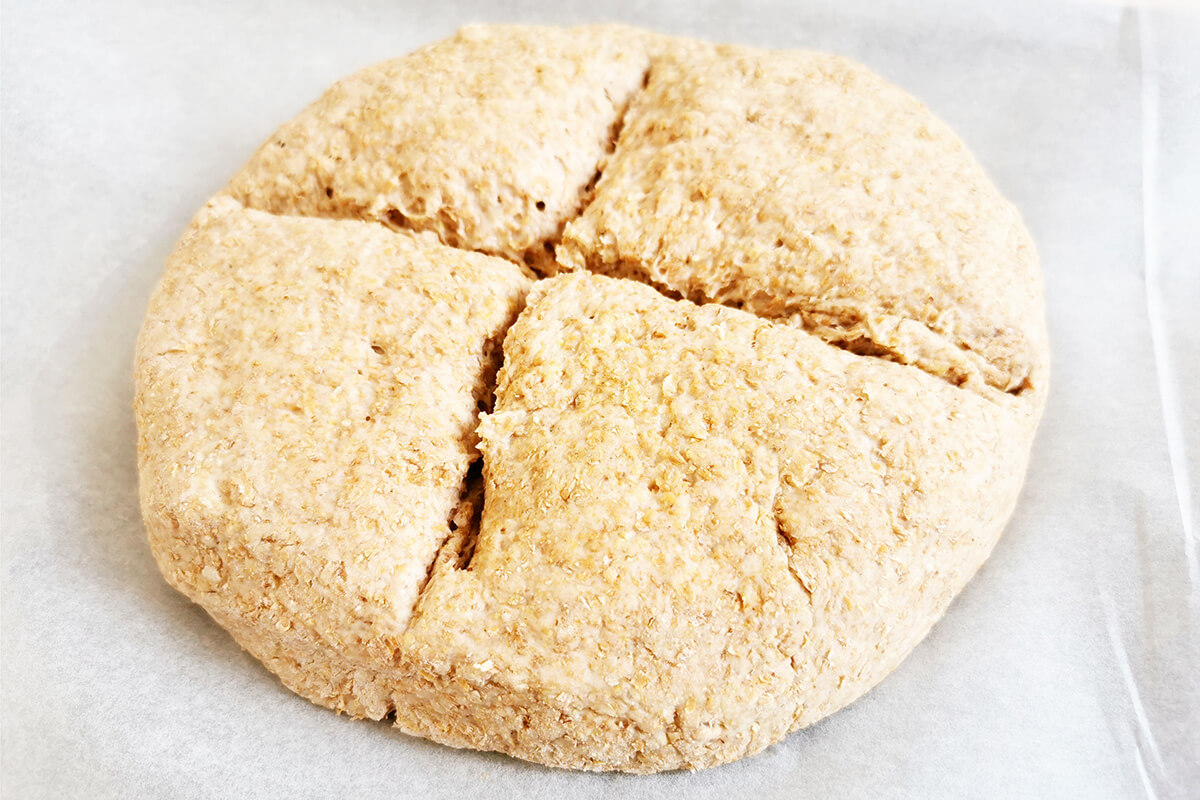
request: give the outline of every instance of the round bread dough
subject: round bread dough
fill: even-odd
[[[451,39],[347,77],[274,135],[196,218],[170,258],[137,344],[136,387],[141,502],[153,552],[167,581],[201,605],[290,688],[316,703],[454,746],[496,750],[550,766],[638,772],[713,766],[754,753],[856,699],[889,673],[924,636],[991,551],[1016,503],[1046,392],[1048,353],[1037,255],[1019,217],[955,136],[916,101],[854,63],[829,55],[712,45],[613,26],[560,28],[468,27]]]

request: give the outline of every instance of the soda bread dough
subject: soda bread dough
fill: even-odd
[[[552,766],[639,772],[712,766],[751,754],[852,701],[889,673],[921,639],[988,555],[1013,510],[1044,401],[1048,358],[1037,257],[1019,218],[956,138],[920,104],[855,64],[832,56],[709,45],[611,26],[568,29],[481,27],[347,78],[276,134],[199,214],[171,257],[138,341],[136,373],[141,501],[153,551],[166,580],[201,605],[292,689],[317,703],[452,745],[491,749]]]

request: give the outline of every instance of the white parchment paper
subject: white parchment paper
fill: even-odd
[[[586,0],[423,3],[287,1],[203,4],[6,2],[2,16],[3,456],[0,787],[5,797],[765,797],[1200,797],[1200,596],[1195,479],[1200,475],[1200,154],[1200,25],[1195,14],[1167,7],[870,2],[598,3]],[[289,693],[198,609],[164,585],[148,552],[137,506],[131,370],[133,343],[151,287],[190,216],[270,133],[339,76],[441,37],[463,23],[486,20],[568,22],[619,20],[670,32],[759,45],[824,49],[857,58],[920,97],[961,134],[1025,217],[1039,245],[1045,271],[1054,357],[1051,397],[1020,506],[996,553],[928,638],[891,677],[853,706],[751,759],[706,772],[637,777],[556,772],[492,754],[456,751],[325,711]]]

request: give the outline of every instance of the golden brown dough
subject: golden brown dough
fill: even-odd
[[[476,415],[489,402],[500,337],[518,312],[529,283],[510,262],[446,247],[369,223],[272,216],[218,196],[201,212],[171,258],[138,343],[136,408],[139,424],[139,472],[143,510],[155,555],[169,581],[231,625],[261,624],[266,631],[300,629],[352,662],[369,664],[391,657],[438,549],[446,537],[474,449]],[[367,707],[340,694],[313,698],[361,714]]]
[[[728,308],[668,300],[644,285],[581,274],[538,283],[520,320],[507,336],[495,410],[480,426],[487,482],[480,535],[468,570],[442,565],[422,597],[409,640],[419,668],[442,678],[436,714],[398,694],[399,724],[437,739],[498,749],[550,764],[642,771],[704,766],[743,757],[846,704],[890,672],[925,633],[990,552],[1017,498],[1036,417],[1025,404],[1005,395],[980,397],[917,370],[831,348],[811,335]],[[470,707],[469,725],[455,708]]]
[[[699,302],[721,302],[774,318],[792,317],[826,339],[921,367],[956,383],[986,384],[1007,392],[1041,384],[1046,371],[1043,301],[1035,251],[1015,209],[1002,197],[958,138],[920,103],[852,61],[819,53],[766,52],[742,47],[671,49],[655,60],[647,88],[629,108],[618,151],[607,164],[593,203],[567,229],[558,257],[565,264],[649,282]]]
[[[136,387],[141,502],[152,549],[167,581],[199,603],[292,689],[315,702],[455,746],[496,750],[547,765],[640,772],[713,766],[753,753],[854,700],[889,673],[928,631],[993,548],[1016,502],[1045,395],[1048,356],[1036,256],[1019,218],[957,139],[918,103],[855,64],[830,56],[714,46],[609,26],[564,30],[499,26],[467,29],[454,38],[347,78],[279,132],[198,215],[170,258],[137,344]],[[561,275],[534,283],[527,266]]]
[[[314,104],[270,138],[231,183],[231,192],[251,207],[279,213],[375,219],[396,228],[433,231],[447,244],[540,264],[552,261],[551,250],[566,220],[578,214],[597,169],[607,153],[627,101],[642,84],[649,62],[648,49],[657,37],[634,29],[610,25],[568,29],[520,26],[475,26],[405,57],[372,66],[336,83]]]

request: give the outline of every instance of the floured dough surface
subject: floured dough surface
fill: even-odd
[[[915,101],[855,64],[830,56],[714,46],[612,26],[565,29],[481,27],[345,79],[276,135],[197,217],[171,257],[138,341],[136,403],[143,512],[159,568],[295,691],[321,704],[456,746],[492,749],[553,766],[639,772],[712,766],[753,753],[852,701],[888,674],[923,637],[992,549],[1015,505],[1044,398],[1047,357],[1036,256],[1018,217],[955,137]]]

